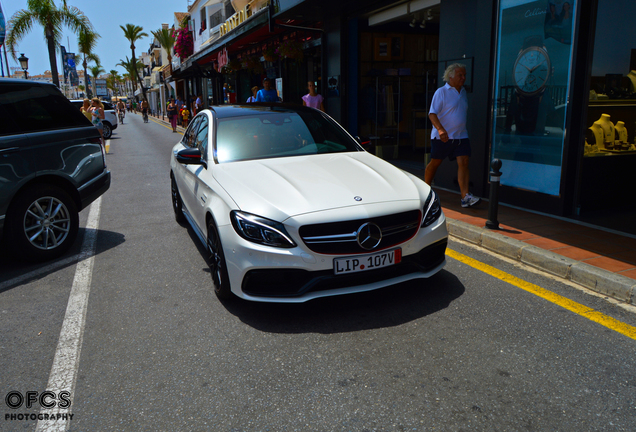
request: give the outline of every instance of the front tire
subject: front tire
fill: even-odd
[[[177,185],[175,179],[171,174],[171,191],[172,203],[175,219],[175,221],[180,224],[184,223],[186,219],[183,210],[183,205]]]
[[[217,230],[213,221],[209,220],[207,228],[208,234],[207,242],[208,248],[211,254],[210,261],[210,268],[214,287],[214,291],[218,298],[222,300],[226,300],[232,297],[228,273],[227,271],[226,262],[220,238]]]
[[[79,225],[79,217],[77,208],[75,203],[63,189],[53,186],[40,185],[28,189],[21,193],[15,200],[7,214],[7,236],[18,257],[26,260],[35,261],[49,260],[58,257],[67,251],[73,244],[77,236]]]
[[[112,126],[107,122],[103,122],[103,135],[104,139],[110,139],[112,135]]]

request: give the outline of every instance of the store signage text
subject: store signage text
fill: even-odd
[[[222,36],[229,32],[237,27],[252,15],[251,9],[249,5],[246,5],[243,9],[237,12],[225,21],[225,23],[220,26],[220,35]]]
[[[525,18],[530,18],[530,17],[542,15],[547,13],[547,10],[543,8],[536,8],[533,10],[527,10],[525,13]]]

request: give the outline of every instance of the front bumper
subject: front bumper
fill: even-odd
[[[345,275],[334,275],[333,260],[342,256],[318,254],[306,249],[304,244],[292,249],[281,249],[262,246],[244,240],[237,236],[232,226],[228,225],[219,228],[223,244],[228,272],[233,293],[243,299],[263,302],[300,303],[316,298],[374,290],[410,280],[431,277],[445,266],[445,254],[448,238],[445,218],[443,214],[433,225],[420,229],[416,236],[398,246],[402,249],[402,263],[379,269]]]

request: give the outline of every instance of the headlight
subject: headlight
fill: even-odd
[[[236,232],[243,238],[252,242],[268,246],[286,248],[292,248],[297,246],[288,234],[282,224],[274,221],[251,214],[232,210],[231,215],[232,224]]]
[[[423,221],[421,227],[426,227],[430,225],[439,218],[442,213],[441,205],[438,198],[432,190],[427,198],[423,208],[423,212],[424,216]]]

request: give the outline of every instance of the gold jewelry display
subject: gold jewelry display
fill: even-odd
[[[615,132],[616,140],[621,142],[622,143],[627,143],[628,141],[628,135],[627,130],[623,121],[618,121],[615,127]]]
[[[627,75],[631,82],[631,89],[632,93],[636,93],[636,70],[631,70]]]
[[[596,122],[592,124],[592,126],[588,129],[591,130],[594,135],[595,139],[595,143],[592,144],[593,146],[594,144],[600,148],[604,148],[604,133],[603,128],[597,123],[599,122]]]
[[[613,149],[614,145],[615,137],[615,128],[614,124],[610,120],[610,115],[606,114],[602,114],[601,117],[592,125],[597,125],[601,127],[603,131],[603,141],[599,144],[599,148]]]

